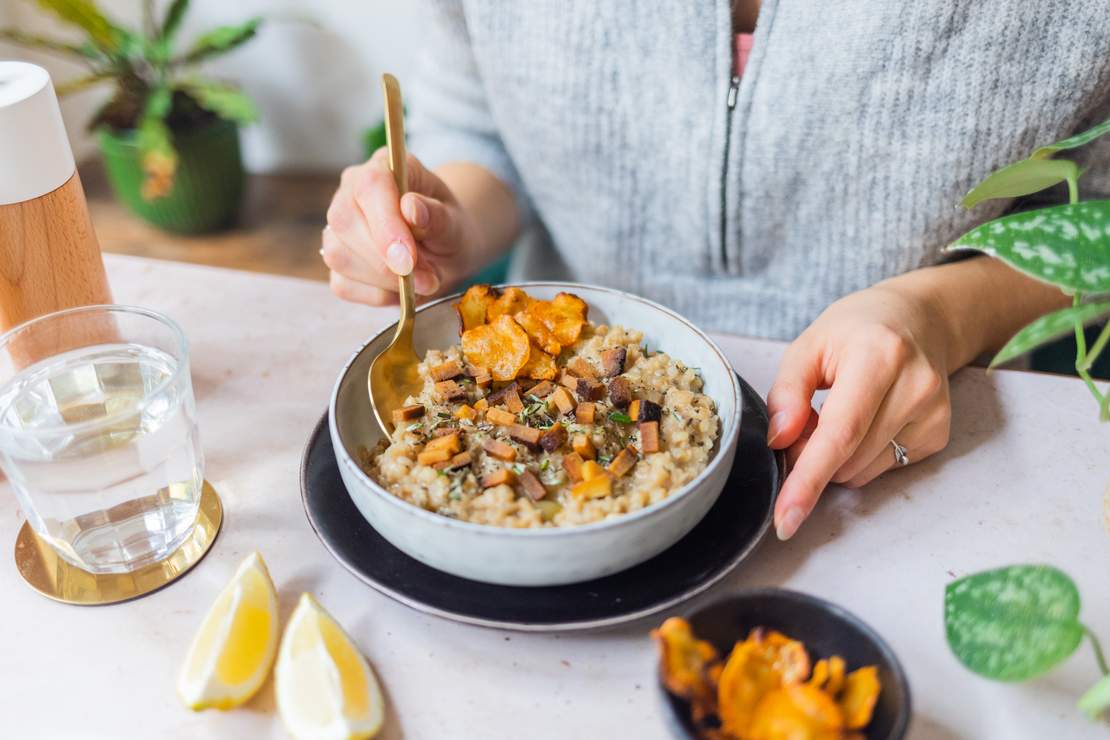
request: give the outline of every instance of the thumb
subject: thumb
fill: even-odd
[[[817,350],[799,338],[787,348],[780,365],[778,375],[767,397],[769,419],[767,442],[772,449],[785,449],[797,442],[805,427],[812,411],[811,401],[820,381],[820,359]]]

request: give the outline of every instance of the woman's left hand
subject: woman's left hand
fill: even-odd
[[[917,291],[901,288],[907,275],[849,295],[830,306],[784,353],[778,376],[768,396],[770,416],[768,443],[773,449],[786,449],[791,469],[778,498],[774,519],[779,539],[789,539],[808,516],[829,481],[852,487],[862,486],[897,464],[892,439],[905,447],[909,461],[918,462],[947,446],[950,426],[949,358],[960,353],[955,347],[960,340],[946,324],[941,308]],[[819,413],[811,408],[812,397],[818,389],[830,389]]]

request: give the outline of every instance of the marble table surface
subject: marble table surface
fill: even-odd
[[[263,553],[279,589],[284,620],[301,592],[310,591],[344,624],[377,670],[389,699],[385,738],[664,738],[672,736],[654,680],[654,650],[648,639],[649,621],[587,634],[522,634],[461,625],[415,612],[365,587],[331,558],[308,525],[300,501],[298,471],[303,445],[324,408],[336,375],[349,355],[368,335],[392,320],[393,312],[343,305],[320,283],[110,255],[106,261],[117,301],[162,310],[180,321],[189,337],[207,476],[219,489],[227,512],[223,530],[208,558],[179,582],[142,600],[108,607],[80,608],[50,602],[21,583],[10,554],[1,563],[0,735],[15,738],[284,738],[270,682],[247,706],[235,711],[194,714],[180,706],[173,690],[176,672],[199,620],[238,562],[253,549]],[[973,367],[955,375],[952,443],[941,455],[885,476],[859,492],[831,487],[810,522],[788,544],[767,539],[753,557],[698,601],[707,600],[746,586],[779,585],[826,597],[858,614],[888,640],[907,669],[916,705],[911,739],[1104,737],[1105,727],[1089,724],[1074,708],[1074,700],[1098,675],[1087,645],[1054,672],[1020,686],[992,683],[965,671],[950,653],[943,638],[943,589],[953,578],[985,568],[1020,562],[1052,563],[1072,574],[1081,589],[1083,619],[1110,641],[1110,542],[1103,524],[1103,495],[1110,478],[1110,426],[1098,424],[1093,400],[1076,380],[1014,371],[987,374]],[[784,344],[719,336],[735,367],[763,394],[771,384]],[[12,547],[23,518],[6,484],[0,483],[0,540]]]

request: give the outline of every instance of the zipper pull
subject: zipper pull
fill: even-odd
[[[736,103],[741,77],[735,74],[731,79],[726,101],[728,109],[733,109]]]

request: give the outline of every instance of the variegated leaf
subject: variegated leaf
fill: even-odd
[[[1076,148],[1084,145],[1110,132],[1110,120],[1107,120],[1085,131],[1050,145],[1041,147],[1034,151],[1030,158],[1037,159],[1044,159],[1050,157],[1057,151]]]
[[[1027,159],[1015,163],[994,172],[968,193],[961,202],[963,207],[971,208],[983,201],[1000,198],[1015,198],[1035,193],[1069,179],[1077,179],[1079,175],[1079,168],[1074,162],[1067,160],[1043,159]]]
[[[1095,200],[1010,214],[981,225],[966,234],[948,247],[946,251],[977,250],[1002,260],[1017,270],[1070,292],[1110,293],[1110,200]]]
[[[1042,316],[1023,328],[1008,341],[991,362],[991,367],[1005,363],[1037,347],[1074,331],[1076,324],[1084,325],[1110,315],[1110,302],[1100,302],[1068,307]]]
[[[969,669],[988,678],[1003,681],[1025,680],[1044,673],[1072,654],[1082,639],[1084,632],[1078,618],[1080,599],[1074,582],[1060,570],[1047,565],[1017,565],[973,574],[950,583],[946,588],[944,609],[947,641],[953,653]]]

